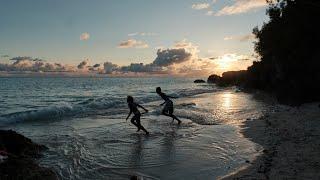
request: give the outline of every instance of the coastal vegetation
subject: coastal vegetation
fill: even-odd
[[[258,56],[258,60],[254,62],[246,71],[230,72],[223,73],[222,77],[212,76],[208,77],[208,82],[216,83],[223,86],[230,85],[237,85],[245,87],[263,90],[274,94],[281,103],[293,105],[299,105],[306,102],[320,101],[320,87],[318,83],[320,82],[319,59],[320,45],[319,47],[320,35],[317,26],[320,15],[320,1],[312,0],[279,0],[277,1],[269,1],[269,8],[266,10],[270,20],[260,28],[256,27],[253,30],[256,40],[254,44],[254,49]]]

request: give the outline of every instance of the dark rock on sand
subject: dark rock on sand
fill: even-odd
[[[205,83],[205,81],[201,79],[198,79],[193,82],[195,83]]]
[[[45,167],[41,167],[35,162],[35,158],[40,157],[40,152],[46,149],[45,146],[34,143],[29,139],[11,130],[0,130],[0,150],[8,153],[8,158],[4,162],[0,164],[0,179],[42,179],[53,180],[58,179],[55,173],[51,170]]]
[[[45,146],[36,144],[34,143],[29,139],[11,130],[6,131],[2,130],[0,130],[0,148],[4,148],[7,152],[15,155],[16,156],[36,157],[41,153],[39,152],[46,149],[46,147]]]

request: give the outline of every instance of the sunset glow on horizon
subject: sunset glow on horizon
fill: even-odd
[[[33,0],[32,3],[19,0],[3,1],[0,10],[1,31],[0,36],[0,74],[15,72],[43,72],[94,73],[116,75],[153,74],[178,75],[207,75],[213,73],[220,74],[225,71],[246,69],[255,60],[252,56],[254,37],[251,32],[255,26],[261,26],[267,19],[265,14],[266,4],[264,0],[249,0],[221,1],[205,0],[201,2],[192,0],[180,1],[144,1],[138,0],[121,2],[113,0],[109,1],[65,1]]]

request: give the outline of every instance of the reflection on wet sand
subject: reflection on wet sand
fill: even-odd
[[[130,153],[132,165],[134,167],[139,167],[143,165],[143,159],[144,141],[141,139],[144,138],[143,135],[139,134],[136,134],[133,139],[135,140],[135,142],[132,146],[131,155]]]
[[[175,145],[174,143],[177,137],[177,133],[175,128],[172,128],[172,131],[166,133],[161,142],[161,153],[163,156],[162,160],[166,160],[167,161],[163,163],[170,163],[174,161],[175,157],[176,149],[175,150]]]

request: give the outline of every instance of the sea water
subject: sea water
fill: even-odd
[[[243,137],[240,132],[240,125],[248,118],[254,119],[262,116],[264,112],[268,110],[268,105],[249,94],[243,93],[232,88],[224,89],[208,84],[194,84],[192,78],[86,78],[0,78],[0,129],[12,129],[49,148],[39,160],[40,165],[53,169],[61,179],[128,179],[132,176],[136,176],[142,179],[215,179],[229,173],[246,164],[246,160],[251,160],[262,148]],[[127,95],[133,96],[135,100],[149,110],[149,113],[143,114],[141,118],[142,124],[151,134],[147,136],[142,132],[136,132],[136,127],[125,119],[129,111],[126,102]],[[175,114],[182,120],[182,124],[178,125],[171,118],[161,115],[161,109],[160,105],[163,101],[154,91],[159,85],[166,94],[179,98],[174,100]]]

